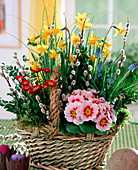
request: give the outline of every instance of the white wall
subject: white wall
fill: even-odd
[[[7,64],[15,64],[15,60],[12,58],[14,50],[15,51],[16,51],[19,57],[20,60],[23,54],[28,55],[28,51],[26,47],[22,45],[21,44],[21,48],[13,49],[4,48],[0,48],[0,65],[3,62]],[[21,19],[29,23],[29,16],[30,4],[30,0],[21,0]],[[8,86],[5,80],[1,77],[0,78],[0,97],[1,97],[5,99],[9,99],[6,95],[6,94],[9,90]],[[28,30],[28,25],[25,23],[21,21],[21,40],[26,44],[27,44]],[[9,112],[7,112],[2,108],[0,106],[0,119],[4,119],[13,118],[16,116]]]

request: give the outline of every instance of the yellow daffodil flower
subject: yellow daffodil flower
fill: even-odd
[[[50,57],[51,58],[55,58],[55,60],[59,59],[59,57],[56,52],[56,51],[52,49],[53,50],[50,50],[49,58]]]
[[[64,40],[60,40],[60,43],[58,44],[58,48],[62,49],[63,51],[66,47],[66,45]]]
[[[107,41],[106,40],[104,46],[108,48],[110,48],[112,45],[108,43],[110,40],[108,38]],[[102,48],[103,44],[103,42],[100,42],[98,45],[98,47]],[[104,38],[101,39],[104,40]]]
[[[88,37],[89,42],[88,45],[95,46],[99,43],[96,41],[98,41],[100,37],[96,37],[95,33],[93,36],[93,30],[91,36],[93,37]]]
[[[76,47],[78,41],[79,42],[80,42],[80,38],[79,37],[74,34],[76,33],[72,33],[72,37],[73,37],[71,40],[74,46],[75,45]]]
[[[33,43],[35,40],[35,38],[32,38],[28,40],[30,41],[28,42]]]
[[[96,58],[94,55],[90,55],[92,56],[89,56],[90,60],[93,62]]]
[[[63,37],[64,39],[64,32],[62,30],[61,32],[62,24],[59,24],[57,28],[60,30],[58,34],[57,33],[57,37]]]
[[[104,53],[103,58],[108,57],[112,56],[111,55],[111,54],[108,49],[104,48],[104,50],[103,50],[105,54]]]
[[[78,16],[75,17],[75,19],[79,22],[85,21],[86,17],[86,13],[82,13],[81,15],[78,11]]]
[[[42,45],[37,45],[38,49],[39,52],[44,53],[42,52],[47,52],[47,50],[49,46],[48,45],[40,44]]]
[[[86,13],[80,14],[78,11],[78,16],[75,17],[75,18],[77,21],[76,26],[80,28],[80,32],[83,27],[84,29],[84,31],[87,31],[85,30],[91,26],[93,24],[89,23],[88,24],[89,18],[86,18]],[[85,23],[84,24],[84,22],[85,22]]]
[[[118,34],[118,33],[122,34],[123,37],[125,34],[125,30],[122,29],[122,23],[120,22],[118,27],[117,28],[119,29],[115,29],[115,33],[114,36],[115,38]]]
[[[36,70],[37,66],[38,66],[40,65],[36,64],[37,63],[33,61],[28,63],[32,64],[32,69],[35,70]]]
[[[70,54],[69,59],[70,62],[73,63],[76,61],[73,59],[73,54]],[[75,56],[76,56],[76,55],[75,54]]]
[[[60,31],[60,29],[53,29],[51,28],[47,29],[49,28],[45,25],[43,30],[44,32],[42,36],[41,37],[46,40],[48,37],[49,36],[53,36],[59,33]]]

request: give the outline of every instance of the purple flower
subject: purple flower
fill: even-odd
[[[101,72],[102,67],[102,63],[101,60],[97,67],[97,71],[100,72]]]
[[[94,78],[95,81],[97,78],[97,73]]]
[[[98,77],[102,77],[102,73],[99,73]]]
[[[95,55],[98,59],[99,58],[101,57],[101,52],[100,47],[96,50]]]
[[[135,64],[131,64],[128,68],[130,70],[132,70],[132,73],[138,65],[138,63],[133,63]]]
[[[111,77],[109,81],[110,81],[111,85],[115,80],[115,72],[112,77]]]

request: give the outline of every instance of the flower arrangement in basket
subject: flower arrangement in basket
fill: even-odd
[[[118,130],[120,125],[124,124],[130,118],[130,112],[125,105],[136,101],[138,97],[136,78],[132,81],[128,87],[122,88],[130,72],[134,70],[138,66],[138,62],[130,65],[122,77],[120,74],[122,65],[126,59],[125,52],[125,46],[130,27],[129,19],[127,22],[125,30],[112,24],[104,37],[101,38],[96,36],[93,31],[93,27],[91,21],[87,18],[86,13],[79,14],[75,18],[77,22],[71,32],[66,23],[63,29],[61,25],[57,26],[55,21],[56,19],[54,12],[53,22],[43,22],[41,33],[32,38],[29,38],[28,47],[32,55],[32,59],[28,59],[23,55],[24,66],[20,63],[16,52],[13,57],[14,57],[18,66],[8,66],[3,63],[1,67],[1,76],[5,78],[10,88],[10,93],[7,93],[13,98],[10,102],[1,99],[0,104],[8,111],[15,113],[17,116],[17,125],[21,130],[30,154],[32,164],[45,169],[50,168],[88,169],[97,168],[101,166],[112,141]],[[118,33],[123,35],[123,48],[120,53],[116,58],[112,58],[110,50],[111,45],[107,37],[111,29],[115,29],[115,37]],[[15,84],[15,89],[11,84],[11,79]],[[26,64],[29,62],[32,63],[30,67]]]

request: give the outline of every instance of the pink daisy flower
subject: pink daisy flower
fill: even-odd
[[[84,100],[83,101],[83,96],[77,95],[76,96],[72,95],[68,98],[68,102],[70,103],[74,103],[75,101],[78,102],[82,103]]]
[[[96,126],[97,129],[101,131],[105,131],[110,129],[112,122],[113,121],[109,121],[111,120],[106,117],[108,116],[102,117],[104,116],[100,116],[97,121]]]
[[[77,110],[78,116],[80,116],[80,118],[84,121],[94,120],[95,117],[96,119],[96,115],[98,111],[98,108],[96,104],[94,104],[90,101],[84,101],[79,107]]]
[[[77,113],[77,109],[80,107],[80,103],[79,102],[75,102],[73,103],[69,103],[65,108],[65,112],[64,110],[65,117],[68,122],[72,122],[77,125],[84,123],[83,122],[83,120],[79,117]]]

